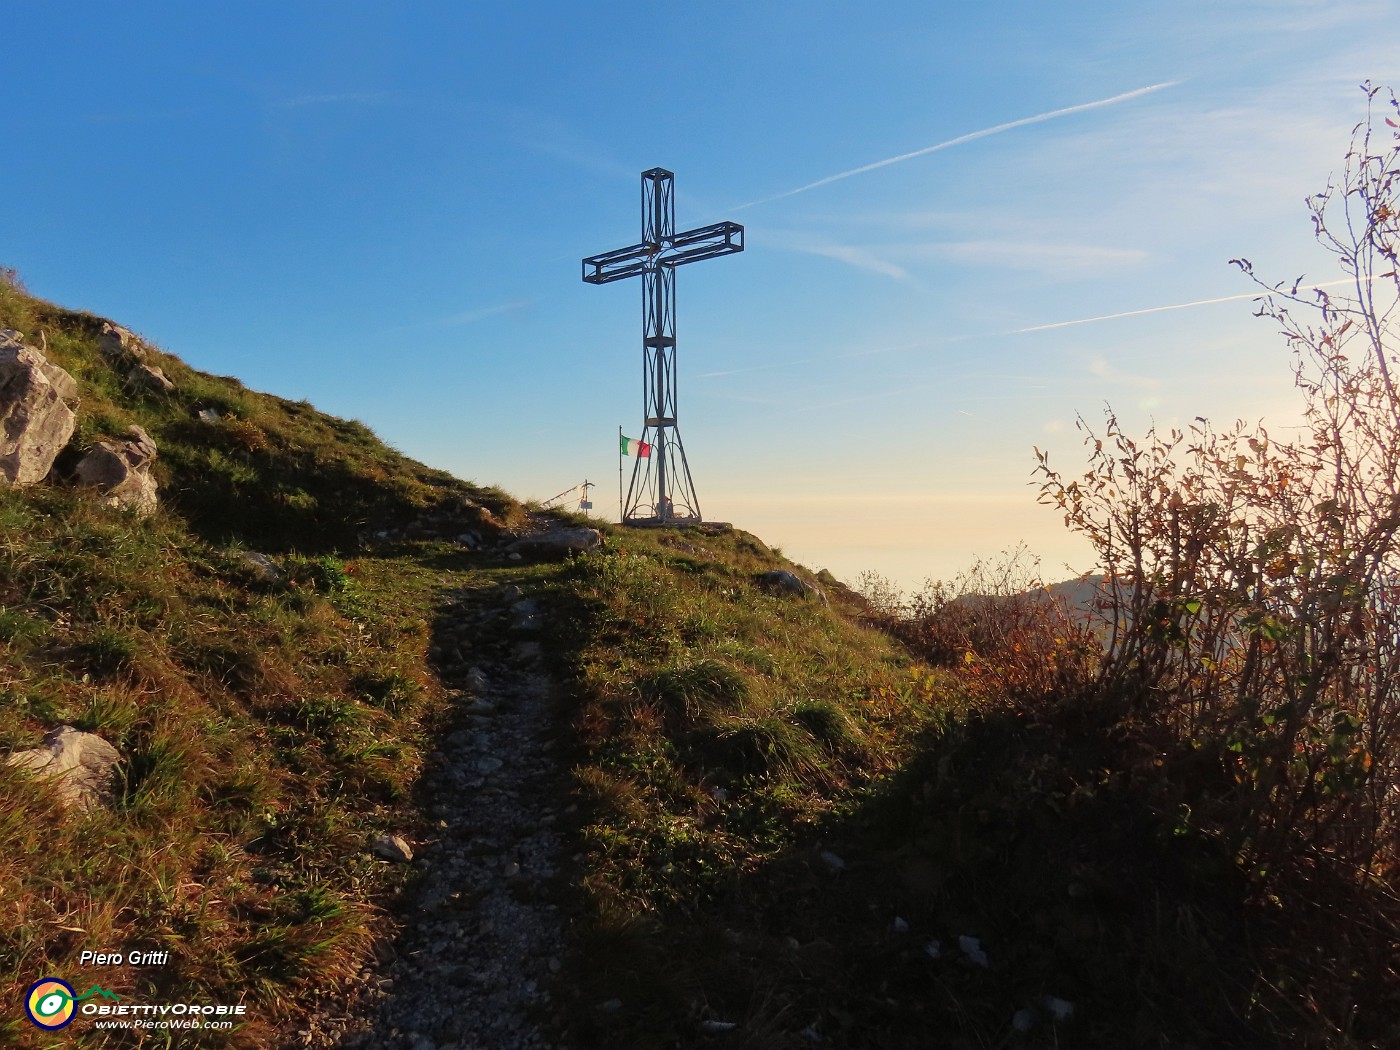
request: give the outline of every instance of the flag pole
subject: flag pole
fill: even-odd
[[[619,425],[618,432],[619,439],[618,443],[619,487],[619,524],[623,524],[623,494],[622,490],[623,476],[623,472],[622,455],[621,451],[623,434],[621,425]]]

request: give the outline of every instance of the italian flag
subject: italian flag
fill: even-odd
[[[651,456],[652,445],[639,440],[626,437],[620,434],[620,450],[621,454],[643,458],[647,458]]]

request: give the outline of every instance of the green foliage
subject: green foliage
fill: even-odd
[[[751,895],[744,884],[804,833],[852,805],[882,773],[905,759],[942,686],[925,672],[911,676],[891,640],[858,621],[862,603],[835,583],[832,605],[767,594],[754,585],[760,573],[783,566],[758,540],[741,532],[701,528],[655,533],[634,529],[611,534],[604,549],[577,560],[559,581],[575,612],[568,667],[580,697],[574,724],[582,750],[574,778],[588,811],[583,829],[588,917],[579,933],[589,953],[572,1019],[582,1045],[635,1046],[684,1045],[694,1030],[684,1002],[726,997],[734,987],[752,993],[767,980],[765,955],[739,964],[723,931],[765,927],[796,887],[763,885]],[[613,1022],[593,1028],[591,1004],[621,994],[651,997]],[[775,1003],[792,1001],[795,983],[773,991]],[[794,1039],[805,1022],[772,1029]],[[737,896],[743,900],[738,916],[728,909]]]

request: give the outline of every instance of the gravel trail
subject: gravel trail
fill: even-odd
[[[557,828],[567,801],[554,735],[559,719],[557,691],[541,660],[542,612],[510,584],[489,591],[463,592],[444,612],[435,634],[436,662],[444,683],[460,691],[461,725],[442,739],[425,767],[423,789],[430,840],[419,847],[412,863],[425,874],[398,911],[402,925],[389,963],[366,973],[356,1021],[332,1043],[345,1050],[545,1050],[554,1046],[549,1035],[550,983],[562,966],[563,934],[558,873],[565,838]]]

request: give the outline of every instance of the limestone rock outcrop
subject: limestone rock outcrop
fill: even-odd
[[[46,735],[41,747],[13,753],[6,760],[6,764],[31,770],[52,779],[60,800],[70,808],[88,810],[110,802],[112,795],[113,769],[121,758],[115,747],[98,735],[77,730],[70,726],[62,726]]]
[[[101,440],[79,461],[74,471],[75,479],[81,484],[100,488],[108,505],[128,507],[143,517],[154,512],[158,505],[157,482],[150,472],[150,468],[157,455],[157,446],[143,428],[132,424],[125,441]]]
[[[0,480],[17,486],[41,482],[49,474],[55,459],[70,439],[76,424],[77,384],[67,372],[49,360],[37,349],[25,343],[19,332],[0,329]]]
[[[599,546],[602,541],[601,533],[595,529],[583,527],[566,527],[520,538],[506,548],[508,552],[536,558],[562,558],[566,556],[591,550]]]
[[[784,570],[770,570],[759,575],[757,581],[759,585],[772,593],[787,594],[803,598],[814,597],[826,605],[827,599],[822,588],[806,581],[790,571]]]
[[[98,343],[99,352],[110,361],[117,363],[132,363],[141,361],[146,357],[147,348],[143,342],[129,330],[110,321],[104,321]]]
[[[167,393],[172,392],[176,389],[175,385],[160,368],[141,361],[127,373],[126,382],[128,387],[160,393]]]

